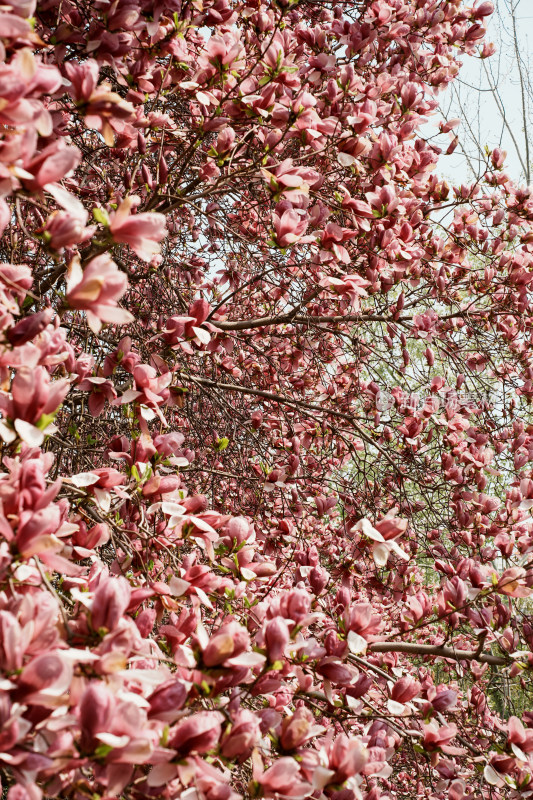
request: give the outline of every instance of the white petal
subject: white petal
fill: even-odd
[[[182,516],[186,513],[186,509],[182,506],[176,503],[168,501],[169,502],[161,502],[161,509],[164,514],[175,516]]]
[[[214,610],[213,606],[207,595],[202,589],[198,587],[194,587],[196,593],[204,605],[205,605],[212,610]]]
[[[95,497],[98,504],[102,511],[107,512],[109,511],[111,502],[111,494],[106,490],[95,488]]]
[[[344,152],[340,152],[337,157],[337,160],[340,165],[344,167],[349,167],[356,162],[356,158],[349,154]]]
[[[484,777],[487,782],[491,785],[497,786],[501,786],[503,782],[500,776],[496,771],[491,765],[487,765],[484,770]]]
[[[237,656],[228,660],[228,663],[234,666],[250,667],[251,668],[264,664],[266,660],[266,656],[253,652],[245,652]]]
[[[61,207],[68,211],[85,225],[88,219],[88,214],[80,200],[70,193],[60,185],[52,183],[46,185],[44,188],[50,193]]]
[[[389,699],[387,702],[387,707],[390,714],[394,716],[401,716],[405,714],[408,710],[405,705],[396,701]]]
[[[0,438],[5,442],[9,444],[14,441],[17,437],[15,432],[10,428],[2,421],[0,421]]]
[[[409,561],[410,557],[394,540],[390,540],[388,543],[390,549],[397,555],[401,558]]]
[[[364,519],[359,520],[355,527],[356,529],[361,531],[366,537],[379,542],[385,542],[384,538],[371,524],[368,519],[364,518]]]
[[[121,748],[126,746],[130,742],[130,737],[126,735],[119,736],[111,733],[104,732],[95,735],[95,737],[104,744],[110,746],[114,748]]]
[[[386,566],[390,552],[389,548],[384,544],[378,544],[373,547],[372,553],[376,566],[381,567]]]
[[[44,442],[44,432],[27,421],[20,419],[14,421],[14,426],[20,438],[27,444],[32,447],[38,447]]]
[[[151,409],[144,405],[141,405],[140,408],[141,415],[145,421],[153,421],[156,417],[157,416],[155,412]]]
[[[85,472],[83,473],[79,473],[68,478],[64,480],[73,484],[77,487],[80,488],[92,485],[98,482],[99,478],[100,477],[91,472]]]
[[[367,646],[367,641],[360,635],[353,631],[349,631],[347,639],[350,652],[355,655],[361,654],[366,652]]]
[[[192,330],[193,330],[197,339],[203,344],[209,344],[211,337],[207,330],[202,328],[193,326]]]
[[[173,576],[170,580],[168,584],[171,594],[176,597],[182,596],[186,592],[190,585],[189,582],[177,577],[178,576]]]

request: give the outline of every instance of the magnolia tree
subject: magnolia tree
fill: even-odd
[[[61,0],[7,0],[0,8],[0,288],[1,467],[0,482],[0,774],[7,800],[127,798],[379,800],[529,797],[533,793],[532,624],[527,611],[533,580],[533,428],[526,409],[533,394],[533,196],[508,178],[500,150],[489,154],[480,180],[452,189],[435,172],[440,152],[454,149],[454,122],[439,117],[439,94],[456,78],[463,53],[484,58],[494,49],[483,40],[492,2],[463,6],[460,0]]]

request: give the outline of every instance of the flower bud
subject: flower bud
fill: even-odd
[[[107,577],[98,587],[95,593],[91,610],[91,617],[92,625],[95,630],[105,629],[111,631],[115,629],[123,616],[130,602],[131,590],[130,586],[126,579],[122,577]]]
[[[285,648],[289,641],[290,637],[288,627],[286,621],[279,617],[269,621],[266,625],[264,635],[269,659],[271,663],[283,659]]]

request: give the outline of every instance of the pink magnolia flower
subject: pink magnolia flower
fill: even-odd
[[[289,751],[301,746],[325,729],[321,726],[315,724],[315,720],[312,713],[307,709],[303,708],[299,708],[294,714],[284,719],[281,726],[280,741],[284,750]]]
[[[44,367],[37,367],[33,369],[23,366],[16,370],[11,387],[11,395],[0,391],[0,408],[9,419],[19,437],[31,445],[41,444],[44,437],[44,433],[52,419],[45,420],[47,415],[52,416],[57,410],[68,393],[70,386],[70,381],[66,379],[51,381],[49,374]],[[15,434],[9,432],[5,424],[2,429],[2,435],[5,441],[10,441],[15,438]],[[38,428],[38,424],[43,424],[44,428]]]
[[[9,206],[4,200],[0,198],[0,236],[1,236],[9,223],[11,216],[11,211]]]
[[[26,704],[34,704],[52,708],[57,705],[60,698],[67,695],[73,676],[72,664],[62,651],[53,652],[43,653],[37,656],[25,666],[18,680],[19,694]]]
[[[140,363],[141,357],[132,348],[132,344],[131,337],[125,336],[120,340],[116,349],[111,353],[107,354],[105,358],[102,372],[105,377],[109,377],[119,365],[128,372],[133,373],[134,368]]]
[[[44,240],[50,249],[59,252],[65,248],[69,248],[86,241],[93,235],[96,228],[95,226],[85,227],[85,221],[81,218],[74,216],[67,211],[54,211],[47,220],[42,233]]]
[[[330,782],[334,784],[342,784],[349,778],[359,773],[361,773],[369,759],[369,755],[368,751],[358,739],[349,739],[346,735],[342,734],[335,739],[329,750],[329,769],[333,771]]]
[[[427,691],[427,697],[432,709],[442,713],[450,709],[454,708],[457,702],[457,692],[452,689],[447,689],[446,686],[442,684],[436,687],[430,687]]]
[[[95,682],[90,684],[84,692],[78,707],[79,711],[81,727],[81,745],[84,751],[91,752],[98,744],[96,737],[98,733],[102,733],[110,730],[115,708],[115,698],[103,683]]]
[[[208,41],[205,50],[199,58],[199,67],[208,75],[214,74],[218,70],[225,71],[231,69],[238,70],[242,67],[244,62],[241,59],[244,54],[244,50],[242,42],[237,37],[237,32],[229,31],[220,36],[211,36]],[[199,98],[201,102],[203,98]]]
[[[161,251],[160,241],[167,235],[166,226],[166,219],[163,214],[155,213],[147,213],[131,214],[131,209],[140,203],[140,198],[133,196],[129,196],[122,201],[117,210],[111,217],[110,231],[115,241],[128,244],[141,259],[148,262]]]
[[[295,209],[289,209],[284,211],[281,215],[274,213],[272,218],[274,227],[274,238],[276,243],[279,247],[284,248],[299,241],[305,232],[308,224],[307,216]]]
[[[272,766],[268,768],[265,772],[256,776],[256,780],[260,783],[263,788],[264,796],[268,798],[276,798],[280,797],[295,798],[303,798],[311,794],[313,790],[312,786],[301,779],[300,767],[294,759],[289,757],[283,757],[276,760]]]
[[[332,252],[337,260],[342,263],[349,264],[351,259],[349,253],[342,243],[351,239],[357,236],[357,231],[342,227],[334,223],[327,223],[321,235],[320,244],[322,249],[321,256],[321,260],[329,260],[331,255],[328,251]]]
[[[0,303],[14,313],[18,313],[18,307],[15,302],[22,303],[33,283],[32,271],[30,267],[24,264],[13,265],[13,264],[2,263],[0,266]]]
[[[188,353],[193,352],[188,343],[181,340],[185,339],[192,339],[200,346],[209,344],[211,338],[208,329],[214,332],[218,332],[216,328],[210,323],[206,322],[208,316],[211,311],[211,307],[207,301],[203,298],[199,298],[192,303],[188,310],[188,316],[172,316],[166,322],[165,329],[163,333],[163,337],[166,342],[173,345],[180,343],[182,348]]]
[[[217,141],[213,149],[213,154],[220,156],[225,154],[232,150],[234,146],[236,134],[234,129],[230,127],[227,127],[218,134]]]
[[[10,343],[15,347],[20,346],[30,341],[40,334],[49,324],[53,316],[53,309],[45,309],[22,319],[11,328],[6,331],[6,337]]]
[[[492,152],[490,157],[492,162],[493,167],[496,169],[501,169],[505,161],[507,154],[505,151],[498,147],[496,147]]]
[[[102,523],[98,523],[88,530],[86,524],[82,522],[78,524],[78,530],[72,534],[72,538],[73,552],[81,558],[85,558],[95,556],[95,549],[108,542],[110,538],[110,533],[106,524]]]
[[[494,4],[489,0],[484,0],[477,8],[473,9],[473,14],[474,18],[482,18],[490,15],[494,13]]]
[[[105,684],[93,681],[84,691],[77,709],[81,730],[81,747],[84,752],[91,753],[100,748],[104,750],[104,754],[98,757],[106,764],[106,779],[108,783],[108,790],[112,796],[119,796],[125,785],[132,775],[133,765],[150,763],[154,748],[151,734],[148,728],[145,710],[128,700],[119,700]]]
[[[276,599],[276,606],[274,605],[270,608],[269,613],[273,615],[278,613],[283,617],[301,625],[303,624],[310,611],[311,601],[311,597],[306,590],[298,586],[298,587],[285,592]]]
[[[222,771],[198,756],[194,756],[187,759],[185,763],[181,763],[177,769],[181,783],[185,786],[191,787],[184,794],[194,791],[194,796],[206,800],[242,800],[242,796],[233,791],[229,784],[232,775],[229,770]]]
[[[54,535],[60,526],[60,510],[58,505],[49,505],[48,507],[35,512],[25,511],[20,515],[20,519],[15,542],[20,553],[27,558],[51,549],[60,549],[61,543]]]
[[[371,549],[374,560],[377,566],[385,566],[390,556],[391,552],[404,560],[409,561],[409,555],[397,544],[396,540],[405,530],[407,526],[407,520],[397,520],[392,512],[374,526],[368,520],[364,518],[358,521],[355,527],[356,530],[360,530],[363,536],[373,542]]]
[[[62,179],[79,165],[81,158],[81,154],[77,147],[68,145],[60,138],[42,150],[26,165],[25,170],[33,176],[23,179],[25,186],[30,190],[46,188],[48,184],[52,184]]]
[[[166,458],[177,454],[181,447],[184,441],[184,435],[176,431],[169,433],[156,435],[153,439],[153,444],[158,453],[161,457]],[[205,510],[206,506],[205,507],[200,510]]]
[[[420,693],[421,689],[421,684],[410,676],[406,676],[396,681],[391,691],[391,699],[402,704],[410,701]]]
[[[520,759],[523,752],[528,754],[533,753],[533,729],[529,728],[525,729],[521,722],[516,716],[509,717],[508,726],[508,740],[516,754]],[[522,751],[521,753],[515,750]]]
[[[188,694],[187,685],[178,679],[173,678],[157,688],[148,698],[150,706],[148,713],[149,718],[155,718],[172,724],[180,715],[180,710],[184,704]],[[138,616],[136,622],[140,621]]]
[[[453,740],[457,734],[457,728],[455,724],[440,726],[436,721],[432,721],[423,727],[423,746],[429,753],[441,749],[444,753],[453,755],[463,753],[461,749],[449,745],[449,742]]]
[[[221,744],[221,753],[226,758],[239,758],[239,760],[243,760],[248,756],[260,737],[259,721],[255,713],[247,709],[240,709],[232,720],[231,726],[227,729]]]
[[[135,113],[133,105],[111,90],[111,86],[105,82],[96,86],[99,69],[96,61],[90,59],[82,64],[73,61],[65,63],[63,67],[67,77],[71,82],[70,93],[76,101],[78,107],[85,116],[85,123],[87,127],[100,131],[106,144],[111,147],[115,144],[115,132],[123,121],[131,119]]]
[[[127,580],[122,577],[107,577],[101,582],[96,591],[92,602],[91,611],[91,619],[92,625],[95,630],[105,629],[111,631],[117,627],[125,612],[129,604],[131,595],[131,588]]]
[[[87,102],[96,88],[98,79],[99,69],[98,63],[92,58],[82,62],[72,61],[66,61],[62,67],[70,83],[69,89],[69,93],[77,103]]]
[[[96,486],[103,489],[108,489],[123,484],[126,479],[124,474],[113,468],[107,467],[103,467],[92,470],[92,474],[97,476],[97,481],[91,486]]]
[[[300,204],[307,196],[311,187],[317,184],[320,180],[321,176],[317,171],[311,168],[299,166],[294,164],[292,159],[289,158],[274,166],[267,169],[262,167],[261,172],[265,180],[268,182],[271,189],[275,194],[280,194],[289,195],[291,202]]]
[[[503,572],[499,579],[496,587],[496,591],[510,597],[528,597],[532,591],[525,583],[527,572],[523,567],[510,567]]]
[[[286,620],[281,617],[278,617],[266,623],[264,635],[269,659],[272,663],[283,658],[285,654],[285,649],[290,639],[290,635],[288,626]]]
[[[248,632],[242,626],[235,622],[230,622],[220,627],[217,632],[212,636],[203,653],[203,662],[208,667],[212,667],[223,664],[227,660],[240,654],[249,648],[250,638]]]
[[[341,662],[334,656],[326,656],[319,661],[316,669],[319,674],[332,683],[340,685],[348,685],[352,683],[357,676],[357,670],[351,665]]]
[[[348,606],[345,610],[343,615],[347,629],[361,635],[369,641],[382,630],[383,626],[381,615],[375,614],[372,606],[367,603],[355,603]]]
[[[183,755],[194,753],[203,754],[213,749],[218,742],[221,734],[221,725],[223,718],[219,712],[206,712],[197,713],[187,718],[179,723],[169,737],[168,745]]]
[[[144,497],[151,498],[158,495],[168,494],[178,489],[181,485],[181,478],[177,475],[153,475],[143,486],[142,493]]]
[[[95,417],[99,416],[103,412],[106,401],[111,402],[117,397],[117,393],[111,381],[104,379],[106,378],[95,376],[88,376],[77,385],[80,390],[89,392],[88,408],[91,415]]]
[[[120,405],[126,403],[130,403],[134,400],[142,406],[147,407],[159,417],[164,426],[168,425],[159,407],[170,398],[170,393],[167,387],[171,383],[172,377],[171,371],[159,376],[153,367],[145,364],[139,364],[133,368],[133,375],[137,389],[128,391],[113,401],[113,405]],[[141,427],[144,434],[148,435],[146,424],[141,412]]]
[[[134,320],[133,315],[128,311],[117,306],[118,301],[124,294],[128,287],[127,277],[118,270],[117,266],[106,253],[91,260],[82,271],[79,257],[74,258],[69,267],[67,282],[67,292],[66,299],[71,308],[86,311],[89,325],[95,333],[99,333],[103,322],[117,325],[128,324]]]
[[[211,305],[203,298],[198,298],[189,306],[188,313],[195,321],[196,325],[200,325],[204,323],[211,311]]]

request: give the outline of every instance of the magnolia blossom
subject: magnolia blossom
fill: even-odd
[[[267,798],[287,797],[288,798],[303,798],[308,796],[312,793],[313,787],[301,779],[300,769],[296,761],[293,758],[285,757],[278,760],[261,775],[256,776],[259,783],[260,783]]]
[[[103,322],[119,325],[130,323],[134,318],[130,312],[117,306],[118,301],[124,294],[129,286],[126,276],[118,270],[116,265],[106,253],[91,260],[82,271],[79,257],[74,258],[69,267],[66,299],[71,308],[85,310],[90,327],[97,334],[100,330]]]
[[[0,422],[0,434],[6,443],[12,441],[18,436],[29,444],[41,444],[47,431],[51,433],[54,429],[50,424],[55,413],[69,391],[70,381],[66,379],[51,381],[48,373],[44,367],[30,368],[22,366],[16,371],[11,387],[11,394],[0,392],[0,407],[9,421],[12,428]]]
[[[349,3],[213,0],[178,3],[7,0],[0,9],[0,232],[5,263],[0,265],[0,770],[5,800],[151,798],[165,800],[401,800],[405,798],[511,800],[533,795],[533,714],[527,703],[533,660],[533,625],[527,608],[533,585],[533,428],[527,403],[533,396],[533,196],[505,173],[502,149],[487,151],[485,169],[452,189],[439,175],[439,147],[424,134],[430,118],[447,138],[459,121],[439,121],[441,92],[456,77],[463,54],[489,57],[492,48],[483,38],[491,1],[379,0]],[[514,715],[502,714],[493,690],[502,676],[509,683]],[[476,402],[431,402],[467,392]],[[426,386],[427,403],[405,403]],[[433,212],[450,211],[443,227]]]
[[[132,105],[115,92],[111,91],[110,85],[105,82],[97,86],[99,69],[97,63],[93,58],[81,63],[67,61],[64,65],[64,70],[70,82],[69,90],[80,108],[84,113],[85,124],[89,127],[100,131],[106,144],[112,147],[115,142],[115,132],[120,126],[121,121],[132,117],[134,110]]]
[[[356,524],[355,529],[360,531],[367,538],[377,543],[371,546],[372,555],[377,566],[385,567],[392,552],[403,560],[409,560],[409,555],[397,544],[396,539],[400,537],[407,527],[407,520],[398,520],[395,516],[395,512],[392,512],[374,526],[366,519],[362,519]]]
[[[43,230],[43,236],[51,250],[60,251],[67,247],[72,247],[85,241],[91,237],[95,230],[95,226],[84,227],[85,221],[72,215],[72,214],[66,211],[56,211],[49,217]]]
[[[130,210],[140,203],[140,198],[135,196],[129,196],[120,203],[116,212],[112,214],[109,229],[115,241],[128,244],[139,257],[146,261],[151,261],[153,257],[159,254],[161,249],[160,243],[167,234],[165,215],[157,213],[141,213],[132,215]]]
[[[283,248],[300,240],[308,225],[308,221],[305,214],[294,209],[287,209],[281,215],[273,214],[273,220],[275,235],[275,240],[278,245]]]
[[[213,667],[223,663],[227,660],[234,657],[245,651],[249,645],[249,637],[245,629],[235,623],[228,623],[220,628],[213,637],[212,636],[203,653],[203,660],[207,667]]]

